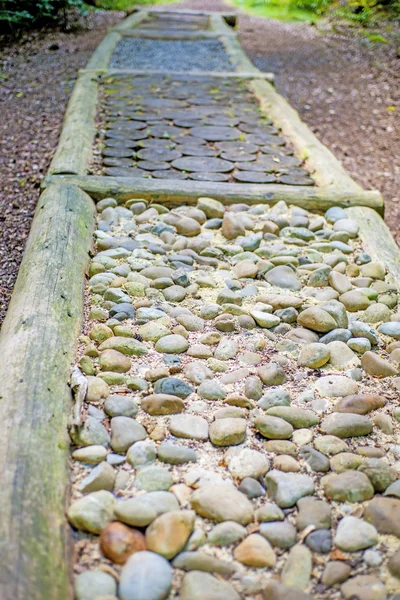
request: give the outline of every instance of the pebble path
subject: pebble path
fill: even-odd
[[[88,384],[81,425],[71,427],[73,491],[67,516],[74,530],[76,600],[175,600],[236,600],[247,598],[274,600],[341,599],[380,600],[399,598],[400,586],[400,406],[400,315],[397,291],[382,263],[364,251],[357,226],[340,207],[331,208],[322,216],[280,202],[274,206],[238,204],[226,207],[212,198],[199,198],[196,206],[167,207],[141,200],[129,200],[121,206],[111,197],[97,203],[98,223],[95,239],[97,251],[90,264],[87,300],[87,318],[77,360]]]

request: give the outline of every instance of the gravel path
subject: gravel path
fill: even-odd
[[[113,68],[144,69],[150,69],[166,71],[195,71],[199,70],[214,71],[234,71],[232,66],[221,42],[214,40],[199,40],[195,41],[183,40],[177,40],[173,41],[165,40],[133,39],[126,38],[119,43],[112,57],[110,65]]]
[[[73,454],[72,497],[68,515],[75,537],[76,600],[88,600],[87,589],[124,600],[230,600],[272,598],[279,600],[389,599],[400,587],[400,457],[399,357],[400,319],[397,291],[384,267],[365,253],[358,237],[358,225],[340,208],[329,209],[323,218],[281,202],[272,208],[239,204],[228,209],[211,198],[200,198],[196,207],[181,206],[168,212],[164,206],[131,200],[120,206],[111,197],[98,203],[97,251],[89,270],[88,313],[77,361],[87,379],[88,391],[82,411],[82,424],[72,428]]]

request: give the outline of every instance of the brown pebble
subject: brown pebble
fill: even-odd
[[[351,567],[344,562],[340,561],[330,561],[326,566],[322,576],[321,581],[325,586],[325,587],[329,588],[338,583],[342,583],[347,580],[351,572]]]
[[[400,377],[396,377],[391,380],[391,383],[396,390],[400,391]]]
[[[294,443],[287,440],[268,440],[264,445],[264,449],[268,452],[272,452],[283,455],[288,455],[293,457],[297,456],[297,448]]]
[[[353,394],[345,397],[335,403],[334,408],[335,412],[359,414],[364,415],[370,412],[386,405],[386,399],[381,396],[372,394]]]
[[[119,522],[112,522],[104,528],[101,533],[99,541],[101,550],[104,556],[113,562],[119,564],[124,564],[132,553],[146,550],[146,543],[144,535],[139,531],[131,528]]]
[[[395,348],[390,354],[389,358],[390,362],[400,363],[400,348]]]
[[[377,415],[373,417],[372,421],[381,431],[387,435],[392,435],[393,433],[393,425],[391,419],[389,415],[383,414],[378,413]]]
[[[284,472],[297,472],[301,469],[299,464],[292,456],[286,455],[282,455],[274,457],[273,462],[273,468],[280,470]]]
[[[398,369],[393,366],[390,362],[384,359],[371,351],[367,351],[361,358],[361,363],[363,368],[365,372],[374,377],[380,378],[384,378],[396,375],[398,374]]]
[[[400,500],[393,498],[376,496],[368,505],[364,514],[364,519],[369,523],[375,526],[379,533],[387,534],[391,534],[400,538]]]
[[[188,338],[189,334],[187,330],[181,325],[177,325],[172,329],[172,333],[183,336],[183,337]]]
[[[166,431],[164,427],[162,426],[156,426],[150,434],[150,438],[155,441],[162,441],[165,439],[166,435]]]
[[[151,369],[145,373],[145,379],[148,381],[152,382],[156,381],[161,378],[168,377],[169,375],[169,369],[166,367],[156,367],[158,368]]]
[[[146,298],[144,298],[137,301],[133,304],[134,308],[137,309],[143,307],[151,307],[153,303],[148,299]]]
[[[255,404],[253,401],[245,397],[244,395],[236,393],[232,393],[227,395],[223,401],[231,406],[236,406],[238,407],[251,409],[254,408]]]
[[[150,415],[164,415],[182,413],[185,409],[184,401],[180,398],[172,395],[164,394],[151,394],[143,399],[141,402],[141,408]]]
[[[395,341],[388,344],[388,346],[386,347],[386,351],[389,355],[390,354],[396,349],[400,349],[400,341]]]
[[[391,557],[388,563],[388,568],[391,574],[399,579],[400,579],[400,549],[398,549]]]
[[[372,575],[358,575],[353,577],[341,586],[341,590],[345,600],[355,600],[356,597],[359,600],[386,600],[387,596],[386,591],[385,584],[376,577]]]
[[[276,556],[269,542],[259,534],[253,534],[249,536],[235,549],[234,554],[235,559],[245,565],[258,568],[263,567],[273,567],[276,562]]]

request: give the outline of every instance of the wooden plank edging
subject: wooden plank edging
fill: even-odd
[[[94,205],[89,196],[74,185],[52,185],[40,197],[13,294],[0,336],[1,423],[0,428],[0,594],[1,600],[70,600],[72,593],[70,581],[71,548],[69,542],[69,530],[64,513],[69,483],[67,421],[71,406],[71,393],[67,384],[83,317],[84,274],[88,264],[94,226]]]
[[[400,292],[400,251],[389,229],[381,217],[375,211],[365,207],[356,206],[346,209],[349,218],[354,219],[360,226],[359,232],[363,245],[364,250],[369,254],[373,260],[383,262]]]
[[[214,13],[210,18],[212,28],[219,36],[230,58],[232,63],[238,72],[244,71],[255,74],[260,73],[260,70],[254,65],[243,51],[237,38],[237,35],[232,35],[232,29],[227,23],[218,13]]]
[[[267,72],[252,73],[252,72],[218,71],[169,71],[145,69],[146,70],[132,69],[101,68],[97,69],[80,69],[78,73],[88,73],[96,75],[106,75],[111,77],[114,75],[141,76],[146,75],[158,75],[170,77],[172,79],[175,77],[184,77],[188,79],[192,79],[203,78],[207,79],[211,78],[222,79],[236,79],[240,80],[247,79],[254,79],[256,78],[265,79],[272,82],[274,81],[274,74]]]
[[[122,38],[123,37],[121,33],[117,31],[110,31],[105,37],[100,44],[99,44],[89,60],[86,66],[86,70],[107,69],[111,57],[117,45]]]
[[[187,181],[162,180],[141,178],[93,176],[80,177],[68,176],[47,177],[44,181],[44,186],[54,183],[70,183],[78,186],[89,194],[96,201],[109,196],[114,197],[121,202],[131,198],[143,198],[167,205],[184,203],[195,204],[199,197],[206,196],[214,198],[226,205],[242,202],[253,204],[274,204],[282,200],[309,210],[326,210],[332,206],[338,206],[347,207],[355,205],[367,206],[381,212],[383,211],[383,200],[381,194],[377,191],[366,191],[352,192],[338,188],[328,188],[291,186],[278,184],[251,184]]]
[[[68,104],[61,133],[56,151],[49,167],[49,174],[67,174],[82,175],[86,174],[92,152],[92,146],[96,130],[95,123],[98,88],[97,77],[89,73],[85,73],[78,76],[75,86]]]
[[[139,10],[133,13],[124,19],[116,25],[112,27],[110,31],[124,32],[125,30],[136,27],[140,23],[147,18],[149,12],[146,8],[145,10]]]

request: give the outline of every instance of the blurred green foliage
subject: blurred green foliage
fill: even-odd
[[[24,29],[37,27],[51,22],[62,25],[66,25],[68,14],[74,9],[82,13],[85,13],[92,8],[121,11],[127,11],[137,5],[154,4],[172,0],[0,0],[0,34],[12,34]]]
[[[98,8],[109,10],[126,11],[130,9],[134,6],[141,5],[147,5],[163,3],[166,1],[175,1],[173,0],[95,0],[94,3]]]
[[[362,25],[369,25],[381,19],[391,18],[400,19],[400,0],[231,0],[232,4],[240,7],[255,15],[289,21],[315,21],[323,15],[333,15],[356,22]],[[370,40],[378,42],[382,40]]]
[[[255,15],[290,21],[315,21],[323,15],[332,14],[340,18],[349,19],[361,25],[368,26],[384,18],[400,18],[400,0],[230,0],[232,4],[240,7]],[[52,21],[62,25],[67,23],[67,16],[71,9],[75,9],[85,13],[89,7],[108,10],[127,11],[137,5],[155,4],[174,0],[0,0],[0,34],[9,33],[14,33],[22,29],[39,26]],[[385,43],[386,39],[370,39],[377,43]]]
[[[83,0],[0,0],[0,33],[9,33],[19,28],[33,27],[51,21],[58,20],[65,21],[67,11],[74,8],[84,12],[85,8]]]

